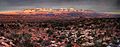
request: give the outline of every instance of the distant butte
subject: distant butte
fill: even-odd
[[[115,15],[117,14],[112,15],[114,14],[99,13],[92,10],[87,10],[79,9],[79,10],[72,8],[62,8],[58,9],[44,8],[36,8],[32,9],[25,9],[18,11],[14,11],[0,12],[0,22],[7,22],[22,21],[30,22],[33,21],[31,22],[35,21],[33,22],[37,21],[52,20],[70,20],[75,19],[90,18],[119,18],[120,16],[120,15]]]
[[[57,13],[58,14],[63,13],[76,12],[83,12],[87,13],[96,12],[92,10],[85,10],[81,9],[69,8],[62,8],[58,9],[46,8],[31,8],[29,9],[25,9],[17,11],[12,11],[0,12],[0,14],[47,14],[52,13],[56,14]]]

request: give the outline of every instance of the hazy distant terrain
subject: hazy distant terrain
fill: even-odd
[[[86,18],[120,18],[120,14],[116,13],[101,13],[93,12],[89,13],[83,12],[70,12],[66,13],[54,14],[55,13],[51,14],[48,14],[45,12],[47,14],[37,13],[36,12],[30,13],[16,12],[3,12],[5,13],[1,12],[0,17],[0,22],[4,22],[7,21],[7,22],[14,21],[30,21],[28,22],[32,21],[30,22],[35,21],[48,20],[69,20],[73,19]]]

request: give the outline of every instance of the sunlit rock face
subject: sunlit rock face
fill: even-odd
[[[68,8],[57,8],[59,9],[55,8],[26,8],[28,9],[23,9],[16,11],[8,11],[0,12],[0,14],[55,14],[68,13],[81,12],[88,13],[92,13],[96,11],[92,10],[82,9]]]

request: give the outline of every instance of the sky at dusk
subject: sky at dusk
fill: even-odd
[[[26,8],[70,8],[70,7],[78,9],[89,9],[99,11],[119,11],[120,9],[120,0],[0,0],[0,11],[4,11],[15,10],[20,10]]]

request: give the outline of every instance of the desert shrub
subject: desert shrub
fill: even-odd
[[[65,39],[67,37],[65,35],[61,35],[60,38],[61,39]]]
[[[67,47],[72,47],[73,45],[72,46],[71,42],[68,42],[66,46]]]
[[[50,37],[53,33],[53,30],[49,30],[51,29],[47,30],[46,34],[47,32]]]

